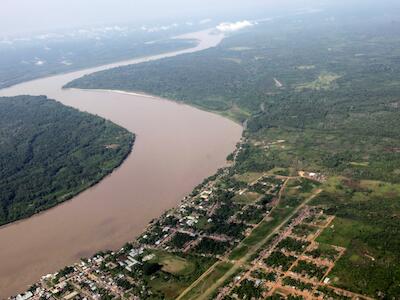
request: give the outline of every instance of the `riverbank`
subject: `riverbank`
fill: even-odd
[[[43,95],[56,99],[66,105],[106,118],[136,134],[135,146],[133,152],[120,167],[98,184],[66,202],[40,214],[0,229],[0,259],[3,263],[0,272],[0,299],[22,291],[45,274],[50,273],[103,249],[117,249],[142,232],[150,220],[159,216],[166,210],[176,206],[184,196],[188,194],[205,178],[213,174],[226,164],[226,156],[233,151],[241,136],[242,128],[238,125],[217,115],[205,112],[189,106],[158,98],[153,98],[109,92],[103,92],[72,90],[64,90],[60,88],[73,79],[100,69],[96,68],[32,81],[0,91],[4,95],[28,94]],[[142,62],[185,53],[203,50],[216,45],[222,40],[222,36],[208,35],[208,31],[193,35],[201,41],[197,47],[183,51],[125,62],[126,64]],[[108,68],[118,66],[114,64],[103,67]]]

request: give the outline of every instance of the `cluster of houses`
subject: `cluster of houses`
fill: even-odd
[[[121,260],[118,261],[118,264],[122,267],[124,267],[127,271],[131,272],[132,271],[132,267],[136,265],[141,264],[136,258],[138,256],[144,253],[144,248],[142,247],[139,248],[137,248],[131,249],[125,259]]]

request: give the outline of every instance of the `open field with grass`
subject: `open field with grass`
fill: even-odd
[[[214,261],[213,259],[208,259],[192,256],[184,256],[163,251],[158,250],[150,252],[155,255],[148,263],[161,265],[161,271],[150,276],[147,281],[153,291],[160,292],[168,299],[174,299],[202,274]]]
[[[201,280],[194,282],[196,284],[182,294],[177,299],[181,300],[192,299],[198,299],[203,296],[205,291],[220,278],[227,272],[232,268],[233,264],[225,262],[218,262],[209,272],[205,273],[205,276],[202,276]]]
[[[236,195],[232,200],[237,203],[242,204],[249,204],[254,202],[261,197],[261,195],[257,193],[251,192],[246,192],[241,195]]]
[[[246,183],[251,183],[255,181],[264,175],[264,173],[258,172],[248,172],[241,174],[237,174],[235,177],[237,180],[242,181]]]
[[[155,256],[150,262],[155,263],[162,265],[162,271],[172,274],[177,275],[187,275],[192,273],[196,267],[194,263],[184,258],[165,252],[158,251],[154,252]]]
[[[319,75],[317,79],[311,82],[303,84],[298,85],[295,90],[301,91],[306,89],[317,90],[327,90],[331,88],[336,80],[340,78],[341,76],[336,74],[330,73],[323,73]]]

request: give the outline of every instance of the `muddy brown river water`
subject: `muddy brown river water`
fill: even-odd
[[[132,240],[143,231],[150,220],[161,215],[165,210],[173,207],[198,184],[206,177],[214,173],[226,164],[225,158],[234,148],[241,136],[242,127],[227,119],[189,106],[158,98],[142,95],[105,91],[61,90],[61,87],[68,82],[83,75],[117,66],[132,64],[203,50],[217,45],[222,39],[222,35],[213,35],[208,32],[199,32],[186,35],[185,38],[195,38],[199,40],[198,46],[190,49],[117,63],[23,83],[0,91],[0,95],[7,96],[24,94],[37,95],[46,95],[67,105],[109,119],[135,133],[137,137],[133,151],[120,168],[104,179],[100,183],[61,205],[24,220],[0,227],[0,298],[5,298],[25,290],[31,284],[39,280],[41,276],[58,270],[64,266],[78,261],[82,257],[91,255],[99,250],[120,248],[125,242]]]

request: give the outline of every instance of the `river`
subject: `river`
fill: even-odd
[[[136,141],[132,153],[120,167],[95,186],[82,193],[71,200],[30,218],[0,227],[0,298],[5,298],[25,290],[30,285],[39,280],[42,275],[54,272],[66,265],[74,263],[82,257],[89,256],[100,250],[120,248],[125,242],[132,240],[142,232],[151,219],[158,217],[166,210],[173,207],[198,184],[206,177],[214,173],[226,164],[225,158],[235,147],[241,136],[242,127],[227,119],[192,107],[163,99],[141,95],[107,91],[62,90],[62,86],[72,80],[93,72],[119,66],[144,62],[202,50],[218,45],[224,37],[205,31],[186,35],[184,38],[196,38],[200,43],[195,47],[180,51],[122,62],[45,78],[23,83],[0,91],[0,96],[8,96],[24,94],[37,95],[45,95],[64,104],[108,119],[128,129],[136,134]]]

